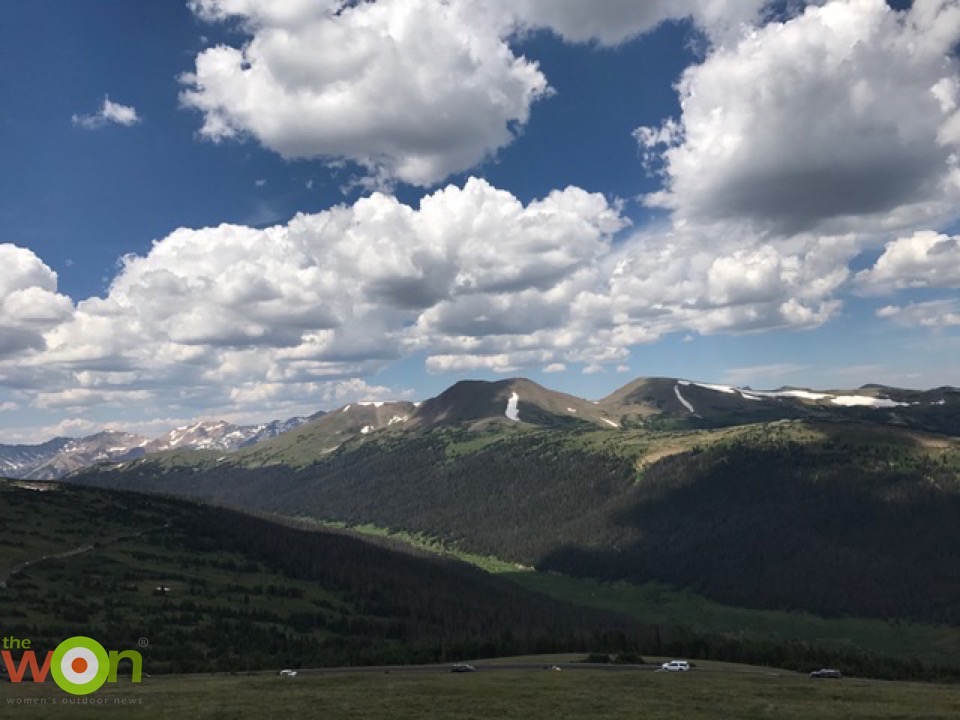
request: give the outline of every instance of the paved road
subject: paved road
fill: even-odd
[[[555,665],[564,671],[642,672],[653,672],[660,671],[660,664],[631,665],[571,662],[551,663],[470,663],[475,667],[477,672],[526,671],[545,670]],[[353,673],[398,673],[402,674],[429,673],[450,673],[453,663],[446,664],[383,666],[360,666],[328,668],[297,669],[298,676],[317,676]],[[691,672],[708,673],[752,672],[745,670],[695,668]],[[752,671],[758,674],[777,674],[790,675],[797,674],[790,671],[774,671],[758,668]]]
[[[350,673],[450,673],[452,664],[435,664],[433,665],[413,665],[323,668],[297,670],[299,675],[308,676]],[[629,665],[574,663],[558,663],[554,665],[562,670],[589,670],[622,671],[652,670],[659,669],[659,666],[647,665]],[[499,663],[481,664],[472,663],[477,672],[489,672],[543,670],[549,668],[555,664],[535,663]]]

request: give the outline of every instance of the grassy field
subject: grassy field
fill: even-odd
[[[443,671],[411,674],[361,673],[281,678],[274,676],[172,676],[146,679],[142,685],[108,685],[81,704],[49,683],[40,686],[0,684],[0,712],[6,719],[131,717],[215,719],[293,717],[410,720],[472,720],[482,718],[537,720],[634,717],[649,720],[694,720],[720,718],[798,720],[840,719],[889,720],[907,718],[952,719],[960,716],[960,695],[954,687],[855,680],[815,681],[803,676],[764,672],[732,672],[707,667],[684,675],[635,671],[606,672],[589,670],[546,671],[484,671],[468,674],[452,674]]]
[[[809,613],[759,610],[727,606],[691,592],[672,589],[659,583],[635,584],[624,582],[605,582],[535,571],[494,557],[473,554],[421,534],[393,532],[369,524],[348,529],[368,537],[385,537],[434,553],[456,558],[507,578],[526,588],[578,605],[616,612],[648,623],[688,627],[699,632],[714,632],[752,638],[779,638],[854,647],[877,653],[946,664],[960,664],[960,628],[907,622],[894,623],[865,618],[824,618]],[[343,523],[322,523],[330,527],[344,528]]]

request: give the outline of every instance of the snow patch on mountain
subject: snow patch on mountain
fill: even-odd
[[[831,398],[830,402],[837,405],[845,407],[859,407],[888,408],[909,406],[909,403],[903,402],[899,402],[886,398],[879,398],[867,396],[850,395]]]
[[[729,394],[736,394],[738,390],[730,386],[714,384],[695,382],[683,380],[678,380],[678,385],[689,386],[694,386]]]
[[[750,390],[752,394],[762,397],[791,397],[815,401],[832,398],[830,394],[813,392],[805,390],[791,389],[789,390],[767,391],[762,391]]]
[[[516,392],[513,392],[508,402],[505,412],[506,417],[511,420],[520,422],[518,406],[519,396]]]
[[[693,405],[685,399],[681,393],[678,385],[674,385],[674,391],[676,396],[680,403],[692,414],[696,414],[696,411]]]

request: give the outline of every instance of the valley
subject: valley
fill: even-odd
[[[851,617],[825,618],[810,613],[751,609],[721,604],[686,589],[680,590],[655,582],[639,584],[622,581],[603,581],[537,570],[489,556],[472,554],[428,537],[364,525],[348,529],[364,537],[386,538],[439,555],[464,561],[534,591],[580,606],[591,607],[665,627],[686,627],[698,634],[732,637],[755,641],[804,642],[820,647],[846,650],[857,648],[876,655],[917,658],[935,664],[960,666],[960,627]],[[342,528],[342,524],[333,523],[327,526]]]
[[[866,387],[855,392],[792,390],[762,392],[668,379],[639,380],[597,403],[574,399],[524,380],[461,383],[423,403],[354,402],[259,443],[230,452],[181,448],[72,472],[61,487],[87,486],[149,494],[159,502],[177,496],[259,516],[268,539],[275,521],[298,533],[322,529],[371,539],[388,551],[465,559],[490,580],[564,604],[610,615],[643,653],[669,644],[691,657],[723,657],[801,669],[817,657],[830,657],[861,674],[882,677],[951,677],[960,670],[960,574],[952,560],[960,550],[955,528],[960,522],[960,443],[954,435],[929,429],[954,423],[957,393],[949,388],[923,393]],[[280,571],[289,556],[270,550],[255,572]],[[256,543],[243,551],[264,552]]]

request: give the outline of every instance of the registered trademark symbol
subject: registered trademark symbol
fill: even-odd
[[[144,648],[148,646],[149,642],[147,638],[143,637],[139,638],[138,643],[139,647]]]

